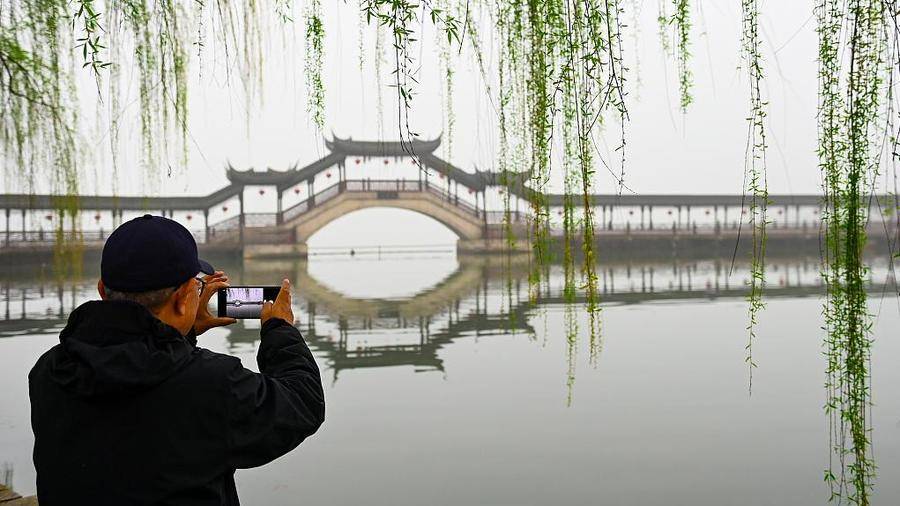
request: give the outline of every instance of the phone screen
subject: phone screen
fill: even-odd
[[[240,319],[260,319],[263,302],[269,300],[274,301],[281,288],[277,286],[234,286],[218,291],[218,316]]]

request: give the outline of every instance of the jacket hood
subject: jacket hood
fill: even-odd
[[[189,360],[193,347],[179,331],[158,319],[142,305],[126,301],[91,301],[81,305],[70,314],[67,324],[60,334],[61,352],[54,355],[49,366],[51,379],[63,388],[83,397],[114,396],[132,394],[157,385],[175,373]]]

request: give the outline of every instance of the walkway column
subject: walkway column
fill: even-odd
[[[244,239],[244,227],[245,223],[244,206],[244,187],[242,186],[239,195],[238,193],[239,201],[239,235],[240,243],[243,247]]]
[[[652,206],[648,206],[649,214],[649,229],[652,230],[653,230],[653,220],[652,222],[653,214],[653,206],[651,205]]]
[[[208,243],[209,239],[209,219],[208,221],[209,209],[205,207],[203,211],[204,221],[204,244]]]
[[[10,235],[10,210],[8,207],[5,211],[5,245],[9,247],[10,241],[9,237]]]
[[[643,205],[641,205],[641,225],[640,227],[642,231],[644,229],[645,217],[645,206]]]
[[[23,242],[25,240],[26,226],[26,212],[24,208],[21,211],[22,225],[21,223],[22,238]]]
[[[282,204],[283,194],[280,189],[276,187],[277,197],[276,224],[280,225],[282,222]]]

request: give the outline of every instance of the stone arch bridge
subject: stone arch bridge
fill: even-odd
[[[376,207],[393,207],[421,213],[445,225],[459,237],[457,249],[465,253],[509,251],[501,193],[507,190],[517,203],[509,221],[517,238],[527,235],[529,202],[537,195],[529,186],[526,172],[465,171],[434,154],[442,140],[418,140],[405,145],[398,142],[360,141],[335,137],[324,141],[329,154],[303,167],[264,171],[225,169],[229,185],[206,196],[139,197],[107,196],[79,196],[79,206],[91,227],[68,231],[87,248],[101,248],[106,235],[126,218],[152,211],[171,217],[192,228],[204,250],[241,251],[245,257],[307,256],[307,239],[331,221],[355,210]],[[643,239],[668,244],[679,240],[705,247],[711,242],[729,244],[739,236],[748,200],[741,195],[638,195],[592,194],[597,236],[607,236],[607,245]],[[5,212],[5,228],[0,231],[0,252],[50,250],[57,239],[53,210],[58,207],[56,195],[0,195],[0,206]],[[822,195],[803,195],[770,195],[770,241],[802,239],[817,247]],[[897,218],[871,221],[872,236],[897,235]],[[245,205],[248,199],[269,199],[274,193],[274,211],[248,212]],[[552,221],[560,221],[564,195],[541,195],[549,204]],[[897,206],[893,196],[874,196],[875,212]],[[400,170],[410,177],[398,178],[373,177],[381,166]],[[521,251],[528,249],[527,241],[516,241],[512,248]]]

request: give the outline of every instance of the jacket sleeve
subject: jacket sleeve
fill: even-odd
[[[289,452],[317,430],[324,420],[325,408],[323,387],[319,371],[311,352],[297,329],[281,319],[271,319],[264,324],[261,331],[261,343],[257,357],[260,373],[255,373],[238,365],[229,375],[230,397],[228,431],[229,463],[231,468],[248,468],[263,465]]]

